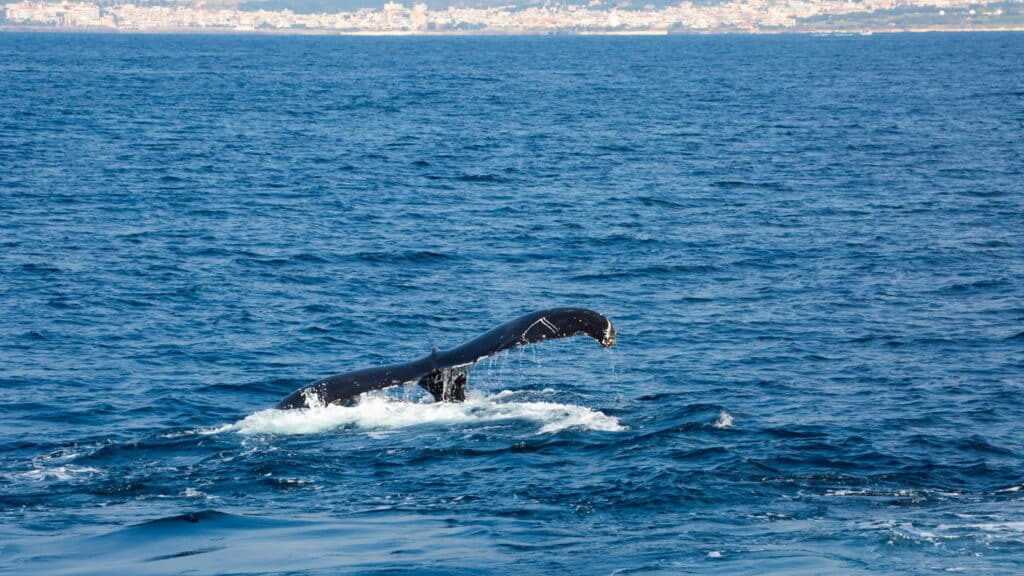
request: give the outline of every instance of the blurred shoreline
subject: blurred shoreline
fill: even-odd
[[[493,30],[479,31],[463,30],[441,31],[343,31],[327,29],[278,29],[256,30],[163,28],[159,29],[121,29],[105,27],[69,27],[8,25],[0,24],[0,32],[65,33],[148,35],[255,35],[278,36],[355,36],[378,37],[463,37],[568,36],[702,36],[725,35],[770,35],[869,36],[875,34],[921,33],[959,33],[1024,32],[1024,26],[990,27],[935,26],[921,27],[893,28],[750,30],[724,29],[702,31],[692,30],[661,30],[559,31],[554,33],[543,31],[511,31],[505,32]]]

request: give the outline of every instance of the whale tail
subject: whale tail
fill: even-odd
[[[468,381],[468,368],[485,357],[513,348],[550,339],[566,338],[579,334],[586,334],[605,347],[609,347],[615,343],[615,331],[610,321],[602,315],[591,310],[576,308],[556,308],[527,314],[504,324],[456,348],[442,352],[435,348],[430,355],[434,370],[419,380],[418,384],[429,392],[436,401],[461,402],[465,401],[465,388]]]
[[[464,402],[469,367],[484,358],[512,348],[582,334],[590,337],[606,348],[615,344],[616,332],[610,321],[599,313],[584,308],[555,308],[530,313],[505,323],[453,349],[442,351],[434,349],[430,355],[415,361],[371,368],[330,376],[295,391],[276,405],[278,409],[300,408],[348,400],[366,392],[409,383],[417,383],[428,391],[437,401]]]
[[[459,367],[434,371],[420,379],[418,384],[432,395],[435,401],[442,402],[465,402],[465,391],[468,380],[468,367]]]

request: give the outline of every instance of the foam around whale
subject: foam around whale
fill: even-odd
[[[526,421],[538,424],[536,434],[546,434],[568,429],[595,431],[621,431],[627,429],[618,419],[587,407],[551,402],[513,401],[517,395],[505,392],[489,396],[471,394],[464,403],[433,402],[425,403],[403,401],[383,394],[373,394],[362,397],[358,404],[352,406],[332,405],[295,410],[268,409],[253,413],[240,421],[208,431],[212,433],[235,432],[243,434],[279,434],[283,435],[324,433],[339,428],[352,428],[369,431],[393,430],[416,426],[444,426],[513,421]]]

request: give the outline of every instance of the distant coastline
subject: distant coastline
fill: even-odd
[[[81,27],[25,26],[0,24],[0,33],[8,32],[52,34],[175,35],[292,36],[405,37],[551,37],[560,36],[659,37],[664,36],[769,35],[846,36],[868,36],[876,34],[975,33],[1024,32],[1024,26],[976,28],[952,27],[927,27],[872,29],[835,29],[739,30],[733,29],[711,30],[672,30],[586,31],[561,31],[554,33],[546,31],[526,31],[506,32],[490,30],[472,31],[341,31],[325,29],[242,30],[220,29],[184,29],[178,28],[135,30],[126,30],[98,27]]]
[[[61,31],[178,34],[244,34],[384,36],[522,36],[553,35],[622,36],[732,34],[866,34],[901,32],[967,32],[1024,31],[1024,0],[862,0],[854,4],[845,0],[726,0],[717,4],[695,4],[688,0],[659,7],[647,5],[642,9],[625,9],[605,0],[590,0],[584,4],[553,4],[480,8],[451,6],[433,11],[421,2],[408,6],[387,0],[382,8],[326,13],[311,13],[282,10],[247,10],[182,4],[171,6],[123,4],[98,4],[94,2],[23,2],[5,4],[0,15],[0,30],[40,32]]]

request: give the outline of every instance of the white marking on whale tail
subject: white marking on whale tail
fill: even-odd
[[[304,409],[282,410],[271,409],[259,411],[235,423],[204,431],[208,433],[237,432],[243,434],[280,434],[284,435],[321,433],[340,428],[352,428],[369,432],[395,430],[415,426],[440,426],[486,424],[501,422],[526,421],[540,424],[535,434],[546,434],[568,429],[617,432],[628,429],[616,418],[583,406],[548,402],[525,402],[505,401],[502,393],[488,397],[472,394],[462,403],[433,402],[429,403],[406,402],[377,392],[362,397],[355,406],[330,405]]]
[[[550,321],[545,318],[547,317],[542,317],[538,320],[555,335],[558,335],[558,330]]]

